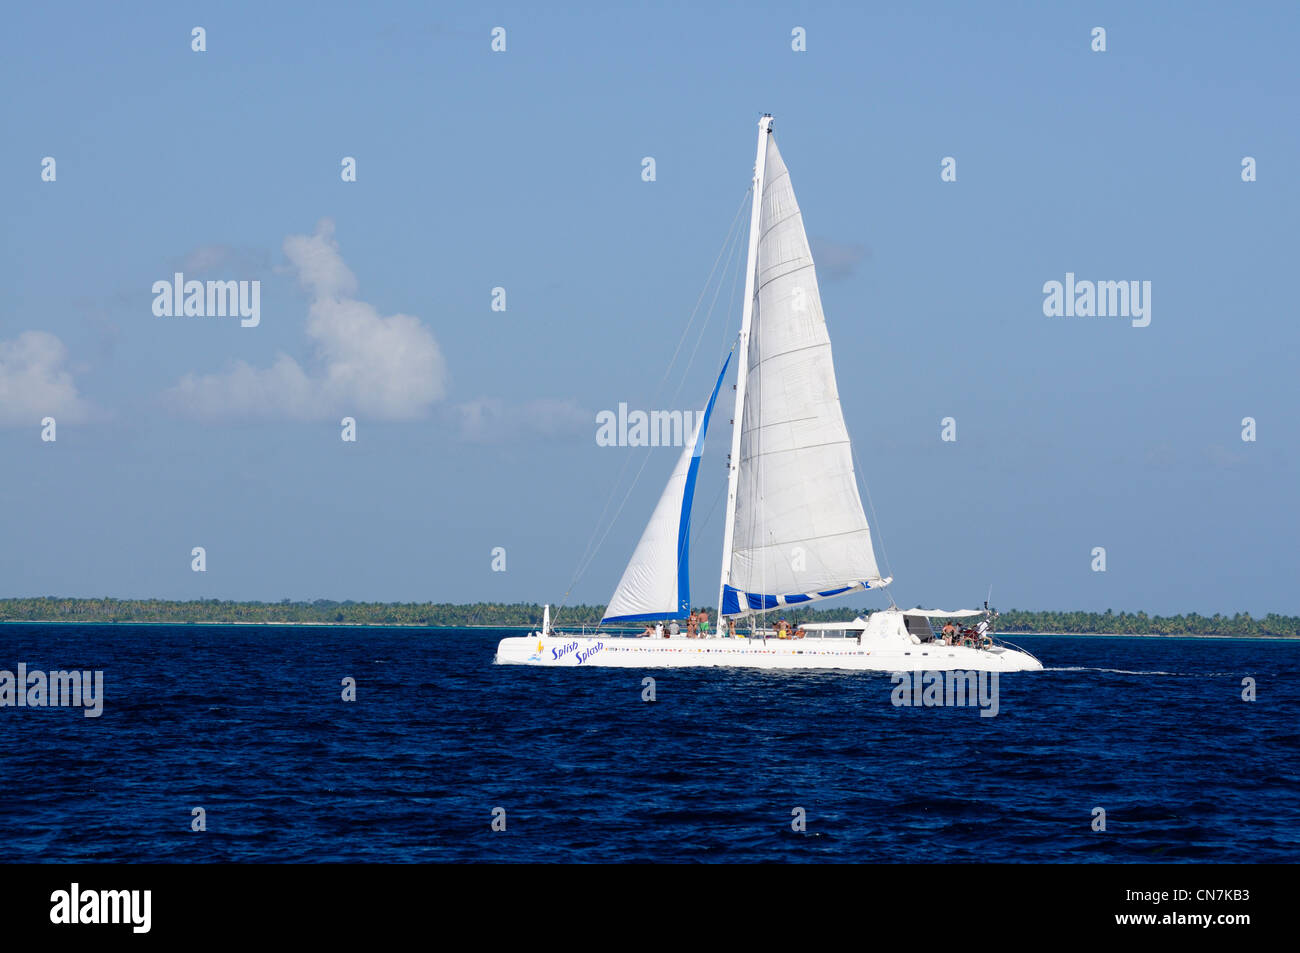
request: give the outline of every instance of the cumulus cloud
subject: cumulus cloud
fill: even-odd
[[[313,361],[306,368],[290,355],[280,354],[270,367],[258,368],[240,360],[226,374],[186,375],[168,394],[181,410],[202,417],[250,416],[324,419],[343,413],[361,413],[377,419],[401,420],[420,417],[445,394],[447,373],[444,360],[434,335],[415,317],[403,314],[381,316],[372,305],[355,298],[358,281],[339,253],[331,220],[321,220],[313,234],[286,237],[283,247],[291,269],[311,300],[305,329],[313,348]]]
[[[90,405],[80,397],[70,371],[66,367],[67,349],[59,338],[44,331],[27,331],[10,340],[0,340],[0,426],[36,426],[44,416],[53,416],[61,422],[83,420],[91,414]]]

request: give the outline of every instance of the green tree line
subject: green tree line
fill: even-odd
[[[41,597],[0,599],[0,621],[41,621],[107,623],[306,623],[352,625],[470,626],[519,627],[539,625],[543,606],[525,603],[382,603],[322,600],[295,602],[285,599],[278,603],[211,600],[186,601]],[[1300,638],[1300,617],[1270,614],[1258,619],[1246,614],[1203,616],[1195,613],[1165,616],[1136,612],[1031,611],[1014,609],[1001,612],[995,629],[1002,633],[1087,633],[1149,635],[1193,635]],[[872,610],[845,607],[832,609],[792,608],[779,614],[793,623],[849,621]],[[602,616],[605,607],[581,605],[560,608],[554,616],[561,625],[595,625]]]

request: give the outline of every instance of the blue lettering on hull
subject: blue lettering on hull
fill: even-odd
[[[571,655],[575,656],[577,664],[581,664],[590,658],[605,647],[603,641],[598,642],[584,650],[579,651],[579,643],[574,641],[551,649],[552,661],[560,661]]]

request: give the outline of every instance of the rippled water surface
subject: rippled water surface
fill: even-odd
[[[1019,639],[1049,670],[1000,677],[997,717],[980,717],[978,708],[905,708],[892,706],[889,675],[701,670],[536,669],[492,664],[498,631],[281,627],[1,625],[0,669],[103,669],[105,709],[97,720],[70,709],[0,708],[0,860],[241,861],[835,860],[848,861],[1292,861],[1300,857],[1300,644],[1258,641],[1039,637]],[[357,702],[340,700],[344,676],[357,679]],[[656,677],[656,702],[641,701],[644,675]],[[207,832],[191,832],[191,810],[205,808]],[[1256,679],[1258,701],[1242,702],[1242,679]],[[1095,807],[1106,809],[1106,832],[1091,830]],[[490,829],[495,807],[505,808],[506,831]],[[792,831],[793,809],[806,813],[806,832]]]

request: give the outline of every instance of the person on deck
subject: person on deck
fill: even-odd
[[[693,608],[688,618],[687,631],[688,638],[698,638],[698,613]]]
[[[670,637],[678,637],[680,630],[680,628],[676,620],[671,620],[668,627]]]
[[[957,633],[956,627],[950,619],[943,627],[941,631],[943,638],[944,644],[949,645],[953,645],[953,639]]]
[[[699,629],[701,637],[708,638],[709,632],[709,622],[707,610],[700,610],[698,619],[699,623]]]

